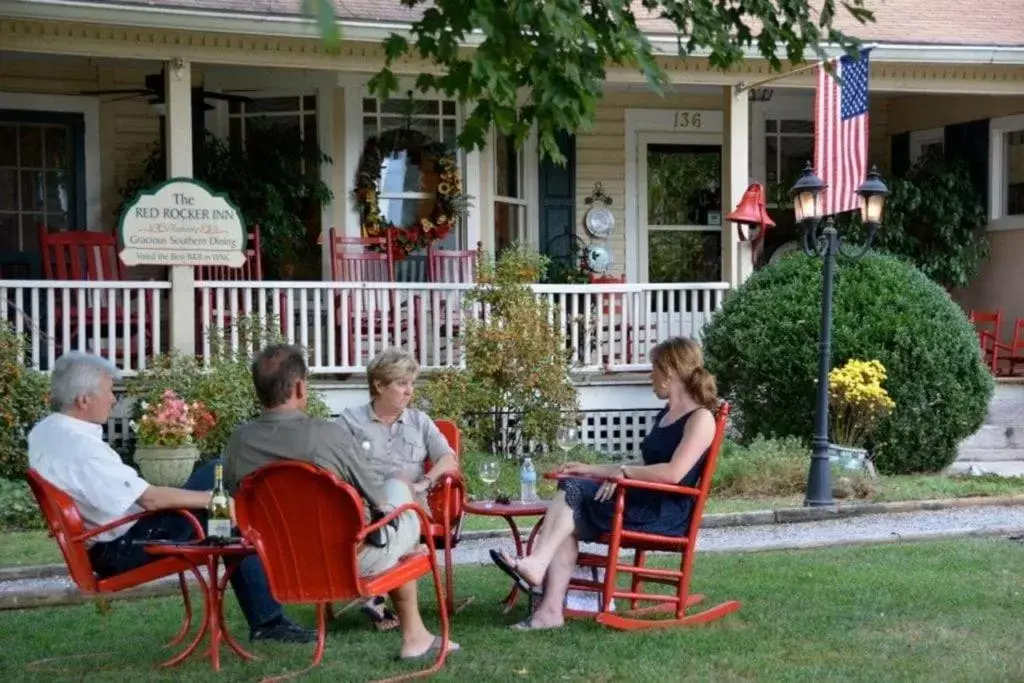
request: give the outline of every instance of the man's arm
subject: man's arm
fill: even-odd
[[[135,502],[146,511],[152,511],[168,509],[205,509],[211,500],[212,492],[208,491],[194,491],[170,487],[156,486],[150,485]]]

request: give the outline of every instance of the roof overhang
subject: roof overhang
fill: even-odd
[[[0,0],[0,16],[16,19],[51,20],[134,27],[281,37],[316,39],[319,33],[312,19],[300,16],[214,11],[162,6],[151,6],[80,0]],[[1024,46],[973,46],[945,44],[875,44],[871,59],[876,62],[976,65],[1024,65]],[[410,29],[409,24],[341,19],[339,25],[343,39],[347,41],[379,43],[392,33],[404,33]],[[676,35],[648,34],[654,53],[661,56],[677,56],[679,44]],[[755,61],[764,59],[754,48],[747,48],[744,58]],[[465,43],[470,47],[482,41],[482,35],[474,34]],[[841,52],[837,46],[825,45],[825,53],[837,55]],[[696,51],[692,57],[707,57],[707,52]],[[785,51],[779,51],[779,58],[786,59]]]

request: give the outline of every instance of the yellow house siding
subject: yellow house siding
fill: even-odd
[[[627,163],[625,149],[625,110],[635,108],[660,109],[705,109],[722,110],[722,96],[667,93],[663,98],[654,93],[641,91],[613,91],[606,93],[597,108],[595,124],[590,131],[577,133],[576,141],[576,232],[584,242],[603,243],[614,258],[613,275],[621,275],[625,272],[626,260],[625,172]],[[614,200],[610,208],[615,217],[615,229],[610,237],[602,242],[591,238],[584,228],[583,221],[589,207],[584,200],[592,194],[596,182],[601,183],[605,193]]]

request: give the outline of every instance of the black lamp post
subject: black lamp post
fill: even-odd
[[[804,502],[805,506],[832,506],[834,502],[832,495],[828,432],[829,410],[829,393],[828,378],[830,370],[833,284],[835,264],[837,253],[851,260],[860,260],[869,250],[880,223],[885,201],[890,192],[874,166],[857,192],[861,199],[861,219],[869,230],[866,243],[847,252],[831,217],[822,217],[821,193],[827,186],[815,173],[809,162],[791,190],[796,219],[803,229],[803,250],[810,256],[819,256],[823,258],[821,325],[815,423],[812,444],[812,456]]]

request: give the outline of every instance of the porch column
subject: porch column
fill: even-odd
[[[193,177],[191,96],[191,64],[181,59],[174,59],[165,62],[165,92],[166,112],[165,116],[167,177]],[[187,355],[195,354],[195,327],[194,266],[170,266],[171,293],[170,314],[170,348]]]
[[[335,183],[335,164],[340,165],[341,158],[335,143],[335,95],[337,79],[335,72],[328,72],[320,77],[320,82],[316,88],[318,143],[327,156],[334,160],[334,164],[324,162],[320,167],[320,179],[336,193],[339,186]],[[335,193],[334,199],[321,207],[321,279],[330,281],[331,269],[329,251],[329,232],[335,225],[335,204],[340,199]]]
[[[737,226],[725,220],[724,216],[731,212],[739,203],[750,181],[749,126],[750,117],[748,95],[745,91],[737,92],[736,86],[725,86],[723,94],[724,106],[725,185],[723,195],[723,252],[722,279],[734,286],[741,284],[753,271],[750,242],[740,242]]]

